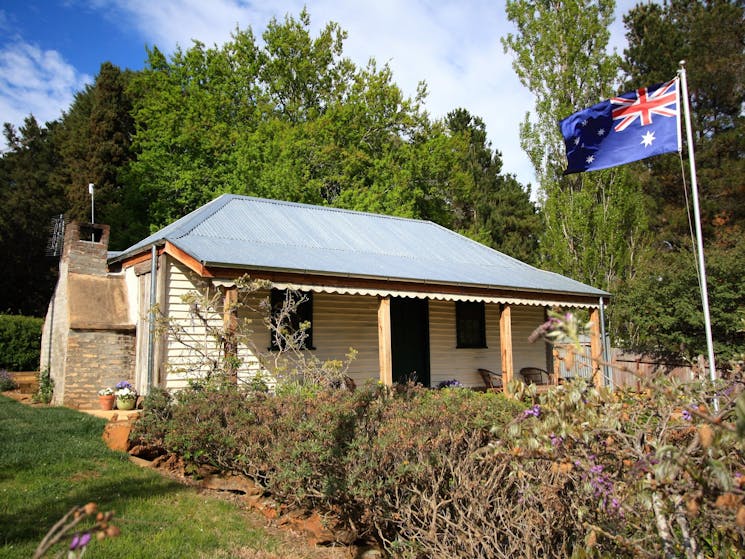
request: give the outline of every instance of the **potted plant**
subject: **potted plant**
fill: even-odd
[[[102,410],[112,410],[114,405],[115,397],[114,391],[111,387],[107,387],[98,391],[99,404]]]
[[[122,381],[116,384],[116,389],[114,393],[116,397],[116,405],[119,410],[130,410],[134,409],[137,397],[136,391],[128,381]]]

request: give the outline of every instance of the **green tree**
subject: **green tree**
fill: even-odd
[[[628,349],[674,359],[682,357],[691,361],[706,352],[703,315],[701,309],[699,282],[696,271],[696,260],[691,251],[673,248],[652,253],[642,260],[634,277],[616,295],[612,309],[613,326],[620,344]],[[730,359],[742,360],[745,355],[745,276],[741,273],[742,262],[745,257],[745,241],[740,237],[728,245],[711,245],[707,250],[707,272],[710,278],[709,293],[711,304],[712,330],[716,355],[723,366]]]
[[[0,208],[0,252],[4,257],[5,267],[0,279],[0,308],[4,313],[44,316],[56,278],[57,259],[44,256],[50,234],[50,221],[52,217],[63,212],[65,207],[64,194],[49,178],[58,161],[58,156],[53,139],[56,129],[56,123],[50,123],[47,129],[39,125],[33,116],[29,116],[17,131],[9,124],[5,123],[4,134],[9,149],[0,158],[0,199],[4,200]]]
[[[140,185],[149,206],[153,226],[162,225],[198,207],[220,193],[229,192],[429,219],[448,226],[452,220],[444,193],[453,173],[452,139],[442,123],[431,122],[419,106],[427,93],[422,84],[414,99],[407,98],[395,84],[389,66],[378,67],[373,59],[362,69],[343,57],[344,31],[330,22],[313,38],[308,14],[303,10],[298,19],[287,16],[283,22],[272,20],[263,34],[263,45],[258,45],[251,31],[236,31],[230,41],[221,47],[207,48],[197,42],[187,51],[177,51],[169,60],[156,49],[151,50],[147,69],[133,81],[137,160],[130,166],[128,183]]]
[[[623,65],[629,88],[664,81],[674,76],[682,59],[687,60],[687,67],[706,254],[709,293],[715,350],[721,360],[737,356],[743,352],[742,315],[745,306],[745,286],[739,278],[743,251],[741,239],[745,225],[745,211],[742,201],[745,194],[745,121],[741,109],[745,100],[745,24],[743,2],[722,1],[673,0],[662,4],[640,4],[624,16],[628,42]],[[637,350],[690,358],[705,352],[700,294],[692,248],[688,185],[682,176],[688,169],[687,161],[679,162],[673,157],[659,157],[631,167],[641,178],[647,197],[655,250],[644,258],[635,277],[622,287],[613,307],[614,328],[625,343]]]
[[[741,112],[745,100],[745,6],[739,1],[674,0],[663,4],[640,4],[624,16],[628,42],[623,65],[629,83],[646,84],[667,80],[674,76],[681,60],[686,60],[691,104],[696,156],[700,186],[703,223],[706,235],[710,239],[735,234],[745,226],[745,207],[742,202],[745,191],[745,159],[741,156],[745,150],[745,118]],[[669,160],[651,162],[652,177],[644,186],[653,203],[651,210],[654,214],[666,216],[655,227],[661,240],[677,244],[690,233],[685,206],[685,186],[681,178],[681,167],[676,161]]]
[[[611,0],[585,0],[534,2],[523,0],[508,0],[507,16],[517,27],[517,32],[503,39],[504,49],[514,55],[513,66],[521,82],[536,98],[535,115],[527,114],[521,126],[521,144],[534,166],[539,183],[544,221],[544,232],[540,241],[541,254],[544,264],[551,269],[603,288],[613,289],[618,280],[629,275],[636,257],[644,245],[645,219],[644,202],[638,181],[623,168],[563,177],[565,165],[564,145],[556,122],[579,109],[593,104],[615,93],[619,56],[606,53],[615,2]]]
[[[95,183],[95,221],[111,225],[111,248],[125,248],[147,233],[146,221],[139,214],[136,193],[125,189],[122,174],[133,157],[130,147],[131,138],[134,128],[131,114],[132,104],[126,89],[132,74],[107,62],[102,64],[94,82],[76,94],[73,103],[61,118],[56,140],[61,157],[59,165],[55,166],[54,179],[66,193],[67,201],[66,215],[70,219],[81,221],[91,221],[91,210],[88,183]]]
[[[448,113],[445,122],[451,135],[462,140],[459,146],[462,157],[458,164],[461,173],[454,178],[452,192],[449,197],[453,218],[453,226],[456,230],[500,251],[526,262],[533,263],[537,261],[538,239],[541,223],[537,208],[530,198],[530,186],[524,189],[513,175],[502,175],[502,160],[500,152],[492,150],[491,143],[487,141],[485,124],[481,118],[471,115],[466,109],[460,108]]]

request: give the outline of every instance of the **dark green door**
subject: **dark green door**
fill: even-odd
[[[391,298],[392,373],[392,379],[394,383],[403,383],[413,380],[425,386],[430,386],[428,304],[428,299],[396,298]]]

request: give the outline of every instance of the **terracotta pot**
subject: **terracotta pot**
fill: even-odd
[[[117,409],[122,410],[133,410],[135,406],[136,399],[126,399],[116,398]]]
[[[98,397],[100,406],[102,410],[112,410],[114,405],[115,397],[112,393],[112,395],[99,395]]]

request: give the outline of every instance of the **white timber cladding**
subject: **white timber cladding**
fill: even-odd
[[[140,311],[136,321],[136,349],[135,372],[135,387],[139,394],[146,394],[148,389],[147,380],[148,357],[149,351],[149,331],[150,323],[149,319],[150,303],[150,289],[151,273],[141,275],[137,279],[138,307]]]
[[[166,369],[165,388],[170,389],[178,389],[186,387],[189,380],[202,378],[210,372],[213,362],[219,359],[221,352],[216,339],[209,332],[209,328],[222,329],[223,321],[222,297],[216,297],[214,307],[200,308],[199,312],[206,320],[206,324],[193,313],[190,304],[183,299],[193,291],[209,297],[216,295],[217,291],[209,288],[209,284],[181,263],[170,257],[166,259],[167,273],[167,286],[164,314],[170,322],[166,343]],[[174,332],[177,325],[180,333]]]
[[[172,322],[181,325],[185,331],[179,334],[180,340],[172,331],[168,334],[166,346],[166,369],[165,388],[176,390],[186,387],[189,381],[204,377],[210,370],[210,359],[215,359],[222,354],[214,337],[209,334],[208,327],[222,330],[224,312],[222,291],[214,287],[175,259],[168,257],[166,261],[167,271],[167,286],[164,312]],[[240,301],[246,305],[237,312],[241,331],[253,330],[253,344],[240,343],[238,347],[238,356],[241,362],[238,372],[239,382],[247,382],[258,372],[262,370],[256,354],[267,349],[269,341],[269,336],[258,311],[250,309],[258,309],[261,299],[268,296],[268,291],[254,293]],[[184,297],[193,292],[209,295],[215,303],[214,308],[203,310],[202,315],[208,318],[208,326],[194,316],[188,303],[184,301]],[[271,379],[265,375],[267,381],[271,386]]]
[[[260,309],[261,303],[269,297],[269,290],[261,290],[250,294],[239,296],[240,307],[237,314],[238,324],[237,330],[241,333],[237,351],[241,363],[238,369],[238,383],[248,382],[259,373],[270,388],[275,384],[271,374],[261,364],[259,356],[263,354],[269,354],[270,336],[264,322],[264,317]]]
[[[316,357],[322,361],[331,360],[344,360],[351,347],[357,351],[356,359],[350,363],[348,374],[358,386],[363,386],[367,380],[378,381],[379,375],[377,311],[378,297],[359,295],[345,295],[325,293],[313,293],[313,341]]]
[[[533,343],[528,342],[528,337],[537,327],[545,322],[545,308],[525,306],[512,306],[512,335],[514,371],[516,375],[523,367],[537,367],[548,371],[546,343],[540,340]]]
[[[349,365],[348,374],[359,387],[370,381],[376,382],[379,378],[377,310],[378,296],[332,293],[316,291],[313,295],[313,354],[320,360],[344,360],[351,347],[357,351],[356,359]],[[208,313],[211,325],[219,328],[223,326],[222,283],[219,279],[210,288],[208,283],[175,259],[167,257],[166,313],[185,328],[189,347],[172,336],[168,335],[165,388],[176,389],[185,387],[189,380],[203,375],[210,369],[202,353],[219,354],[219,350],[203,325],[194,319],[182,297],[193,291],[219,293],[217,308]],[[456,348],[455,301],[429,300],[431,386],[445,380],[456,379],[464,385],[476,387],[484,385],[477,370],[483,368],[501,372],[499,328],[500,304],[490,303],[485,304],[486,336],[487,348]],[[238,313],[239,331],[252,331],[251,342],[238,344],[238,356],[241,360],[238,381],[248,381],[260,370],[271,386],[271,375],[260,364],[259,355],[271,356],[269,334],[258,309],[261,301],[269,296],[268,290],[262,290],[240,300],[243,305]],[[546,345],[542,342],[531,344],[526,340],[531,332],[544,321],[544,307],[512,305],[513,348],[515,371],[528,366],[546,368]]]
[[[501,372],[501,363],[499,329],[499,304],[485,304],[486,348],[457,348],[456,315],[456,303],[452,301],[431,301],[429,303],[430,361],[431,385],[436,386],[440,381],[456,379],[465,386],[480,387],[484,384],[477,370],[481,368],[488,369],[498,373]]]

